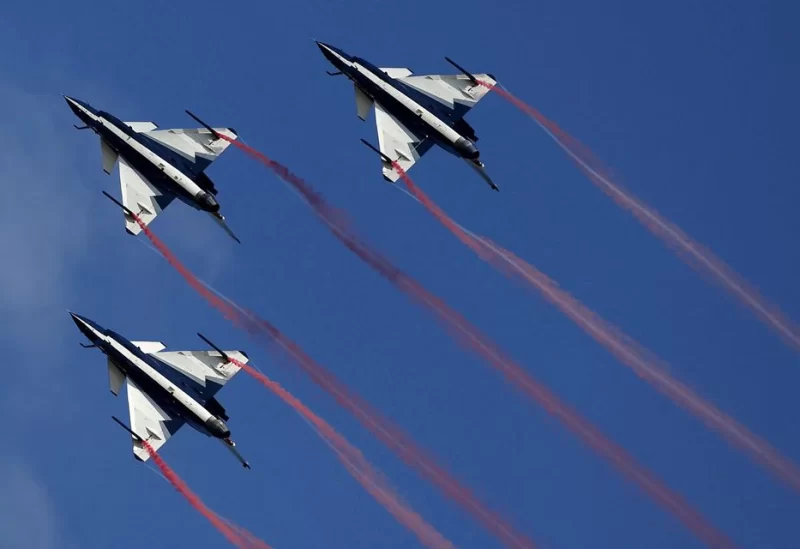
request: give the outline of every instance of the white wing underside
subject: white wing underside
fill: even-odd
[[[220,386],[224,385],[240,371],[241,367],[224,359],[218,351],[162,351],[166,348],[163,342],[155,341],[133,341],[131,342],[144,352],[157,358],[179,372],[201,385],[205,386],[208,379]],[[248,363],[249,359],[245,354],[237,350],[224,351],[227,356],[243,364]]]
[[[158,130],[143,132],[146,136],[158,142],[193,162],[197,162],[198,157],[204,159],[210,163],[217,159],[231,144],[228,140],[215,137],[208,129],[202,128],[198,129],[174,129]],[[227,128],[214,128],[216,132],[236,140],[238,136]]]
[[[489,85],[490,87],[473,83],[471,79],[465,75],[411,75],[395,78],[399,81],[416,89],[450,108],[455,108],[456,102],[468,110],[475,106],[490,90],[497,82],[487,74],[475,74],[476,79]]]
[[[119,156],[119,167],[122,196],[122,203],[139,217],[148,226],[175,197],[171,195],[165,195],[136,170],[127,163],[124,158]],[[132,234],[136,235],[140,233],[142,229],[136,221],[128,214],[124,212],[126,230]]]
[[[386,111],[378,102],[374,103],[379,146],[380,151],[390,159],[396,162],[406,172],[414,165],[421,155],[417,153],[417,148],[425,140],[409,130],[394,117]],[[389,164],[382,160],[382,171],[385,178],[392,182],[396,182],[400,177],[397,171]]]
[[[154,352],[150,354],[201,385],[205,386],[208,380],[222,387],[240,371],[241,367],[231,362],[226,361],[218,351],[170,351],[166,352]],[[247,363],[249,359],[239,351],[225,351],[228,356],[242,363]]]
[[[173,419],[147,395],[129,378],[126,378],[130,420],[130,424],[132,431],[145,440],[156,451],[167,442],[171,435],[164,422],[172,420],[171,426],[173,433],[184,423],[179,418]],[[140,440],[132,437],[134,455],[144,462],[151,457]]]
[[[198,156],[213,161],[224,152],[231,143],[227,140],[218,138],[206,128],[188,129],[173,129],[157,130],[158,126],[152,122],[124,122],[137,133],[141,133],[180,154],[194,162]],[[213,128],[217,133],[228,137],[233,140],[237,140],[237,135],[227,128]]]

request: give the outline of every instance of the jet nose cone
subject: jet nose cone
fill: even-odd
[[[325,43],[315,40],[315,42],[325,57],[331,62],[335,65],[341,62],[341,60],[338,54],[340,50]]]
[[[64,98],[68,105],[75,115],[85,122],[88,122],[92,117],[97,115],[97,111],[87,103],[70,96],[63,95]]]
[[[80,330],[92,343],[98,339],[98,334],[102,333],[103,329],[98,325],[89,319],[68,310],[73,320]]]
[[[84,113],[85,109],[82,102],[74,98],[69,96],[63,95],[64,98],[70,108],[75,114],[81,118],[83,118]]]
[[[64,98],[71,110],[77,114],[79,111],[79,109],[77,101],[71,97],[64,95],[63,96]]]
[[[71,311],[67,310],[73,320],[77,326],[83,330],[88,324],[87,319]]]

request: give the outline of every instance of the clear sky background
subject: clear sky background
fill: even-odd
[[[238,348],[335,426],[385,472],[407,501],[460,548],[498,547],[496,540],[395,457],[288,362],[276,360],[212,310],[163,260],[125,233],[122,214],[100,194],[103,189],[119,197],[118,174],[104,175],[96,135],[71,128],[77,121],[60,95],[69,94],[129,121],[155,121],[161,128],[194,127],[185,107],[217,126],[234,126],[244,141],[289,166],[349,213],[371,242],[492,337],[501,347],[639,459],[743,547],[800,548],[800,497],[645,384],[546,302],[483,264],[414,202],[382,181],[379,161],[358,139],[376,141],[374,119],[358,121],[351,83],[324,75],[331,68],[311,39],[317,38],[385,67],[408,67],[417,73],[451,73],[445,54],[474,72],[488,72],[593,149],[621,178],[630,190],[712,249],[794,318],[800,320],[798,182],[798,8],[791,2],[709,2],[402,2],[341,0],[276,2],[88,2],[14,2],[0,16],[0,132],[0,235],[3,380],[0,390],[4,435],[0,444],[0,547],[31,549],[225,548],[226,541],[165,482],[132,458],[129,438],[109,417],[127,417],[126,401],[109,393],[104,356],[77,346],[83,339],[64,309],[74,310],[133,339],[164,341],[171,350],[202,349],[197,330],[225,348]],[[446,334],[433,319],[344,249],[276,177],[233,148],[208,169],[229,222],[244,243],[236,245],[206,216],[176,201],[151,227],[199,276],[277,325],[315,358],[401,426],[487,502],[547,548],[694,548],[702,545],[676,520]],[[796,460],[800,460],[799,356],[727,294],[695,273],[587,180],[533,122],[498,96],[489,95],[466,118],[479,132],[482,157],[502,192],[494,193],[461,161],[435,149],[410,174],[455,219],[530,261],[591,307],[669,362],[672,373]],[[163,448],[163,456],[210,506],[279,548],[408,548],[418,541],[364,492],[299,416],[243,374],[220,393],[235,440],[254,468],[245,472],[219,444],[186,429]]]

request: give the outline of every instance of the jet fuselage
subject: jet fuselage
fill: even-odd
[[[144,352],[130,341],[114,331],[103,328],[92,321],[74,313],[70,313],[74,321],[84,335],[96,346],[127,376],[147,395],[171,417],[183,419],[186,423],[205,435],[225,440],[230,437],[230,431],[224,421],[208,410],[207,406],[221,408],[213,397],[207,402],[203,397],[198,384],[152,356]],[[143,438],[147,438],[147,433],[136,433]]]
[[[385,110],[418,136],[433,140],[438,145],[452,154],[475,162],[481,155],[475,145],[477,138],[474,131],[462,118],[458,110],[452,111],[437,101],[396,79],[392,78],[379,68],[363,58],[348,55],[341,50],[329,45],[317,42],[318,46],[325,56],[341,73],[345,75],[368,96],[382,105]]]
[[[213,183],[204,172],[197,172],[194,164],[177,153],[143,134],[135,131],[129,126],[108,112],[97,110],[85,102],[64,96],[72,111],[112,149],[137,171],[164,194],[173,195],[188,205],[196,209],[212,213],[218,212],[220,207],[215,197],[216,191]]]

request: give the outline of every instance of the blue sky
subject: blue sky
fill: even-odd
[[[313,1],[275,3],[91,2],[14,3],[0,23],[2,124],[0,239],[0,310],[8,321],[0,336],[6,371],[0,393],[6,431],[0,459],[0,547],[35,549],[170,546],[202,548],[224,547],[227,543],[160,478],[133,460],[127,436],[108,417],[126,414],[127,404],[109,394],[103,356],[77,347],[81,337],[64,309],[69,308],[134,339],[157,339],[176,350],[203,348],[197,330],[226,348],[239,348],[359,446],[424,517],[460,548],[497,547],[496,541],[402,463],[290,364],[276,360],[238,332],[191,290],[165,262],[124,232],[122,216],[99,192],[119,193],[118,177],[103,174],[96,136],[71,129],[76,120],[59,94],[68,93],[129,121],[153,121],[162,127],[192,127],[186,107],[215,125],[235,127],[246,142],[289,166],[349,213],[372,243],[492,337],[501,347],[650,468],[743,547],[797,548],[798,496],[643,383],[550,305],[483,264],[415,203],[383,182],[378,161],[357,139],[375,140],[374,118],[358,121],[350,83],[324,75],[329,67],[311,39],[323,40],[384,66],[408,67],[418,73],[450,72],[444,54],[475,72],[488,72],[593,149],[635,194],[713,250],[795,319],[800,319],[798,190],[795,161],[800,114],[795,5],[675,2],[657,7],[636,2],[480,3]],[[273,322],[327,368],[408,431],[489,504],[546,547],[701,547],[691,534],[572,436],[449,338],[429,316],[344,249],[276,177],[232,149],[209,169],[227,219],[244,243],[238,246],[203,215],[177,203],[151,226],[200,277]],[[671,364],[671,372],[796,460],[800,460],[800,427],[796,421],[799,358],[747,310],[693,271],[586,179],[532,121],[492,94],[466,117],[479,133],[482,157],[502,192],[496,195],[460,161],[435,149],[410,174],[456,220],[520,255]],[[220,446],[192,432],[180,433],[162,455],[209,505],[277,547],[413,547],[417,541],[363,491],[300,418],[244,375],[220,393],[234,437],[254,468],[244,472]]]

